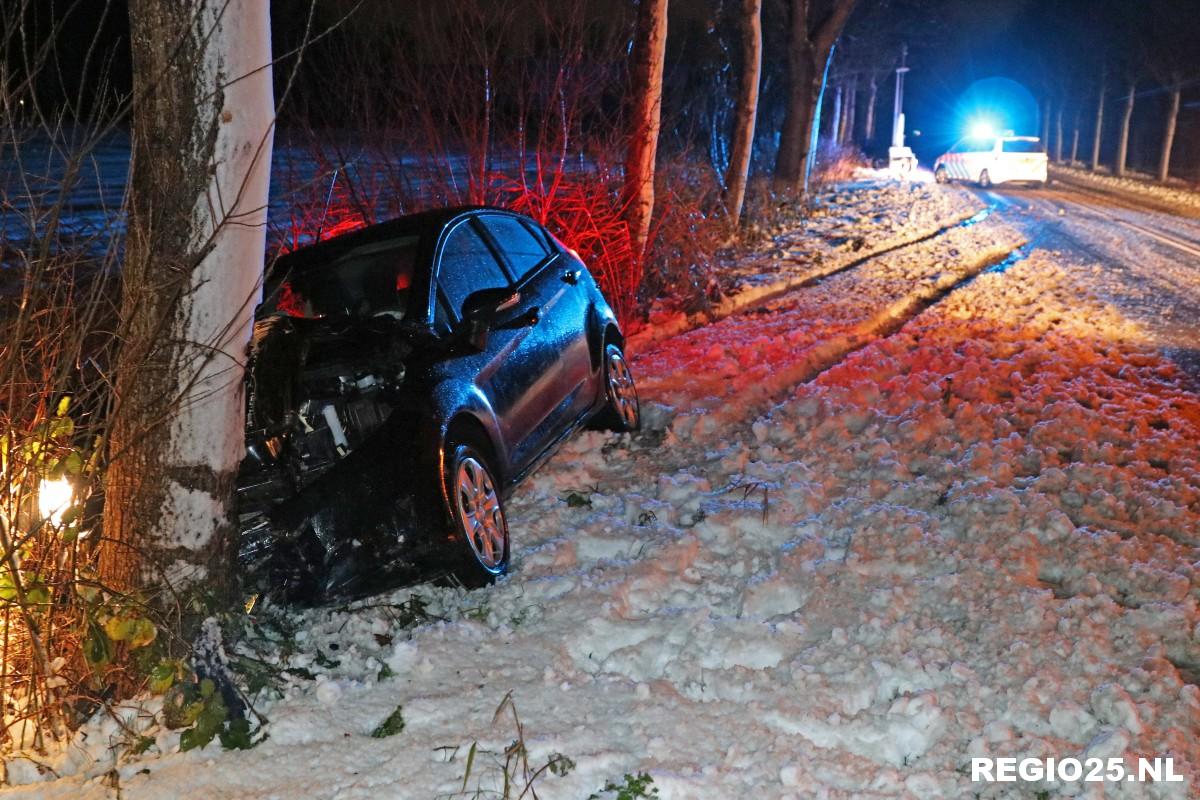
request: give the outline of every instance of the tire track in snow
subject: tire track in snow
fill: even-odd
[[[899,240],[891,240],[879,247],[844,263],[834,263],[829,266],[815,268],[803,273],[758,285],[745,285],[735,294],[728,296],[713,309],[690,314],[646,327],[629,336],[627,349],[633,352],[642,352],[664,341],[747,311],[753,307],[772,302],[798,289],[815,285],[826,279],[861,266],[873,260],[928,242],[956,229],[970,227],[984,221],[996,208],[995,204],[990,204],[979,210],[961,213],[932,228],[925,228]],[[782,262],[795,262],[802,259],[787,256]]]
[[[886,254],[871,256],[809,280],[807,284],[755,309],[743,312],[700,330],[682,334],[637,359],[651,376],[642,394],[670,405],[672,395],[708,397],[702,404],[731,418],[733,425],[754,417],[788,395],[799,384],[810,381],[871,342],[894,333],[908,321],[984,271],[1006,264],[1026,240],[1004,225],[989,221],[990,208],[967,220],[948,227],[919,246],[898,247]]]

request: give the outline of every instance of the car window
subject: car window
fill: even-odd
[[[1042,153],[1043,149],[1040,141],[1022,140],[1007,140],[1003,142],[1003,151],[1007,153]]]
[[[482,216],[482,220],[506,257],[514,273],[518,278],[523,277],[543,261],[550,253],[545,243],[534,236],[518,218],[494,214]]]
[[[450,233],[443,246],[438,275],[438,284],[450,308],[460,317],[464,301],[470,294],[481,289],[507,287],[510,282],[491,250],[469,221],[456,226]]]
[[[331,262],[309,266],[284,280],[272,299],[266,313],[280,313],[295,317],[316,318],[331,316],[373,316],[388,315],[402,318],[406,314],[415,265],[419,237],[415,235],[360,246],[343,253]]]
[[[533,220],[524,218],[520,220],[528,230],[529,229],[534,236],[539,242],[543,243],[550,253],[555,253],[559,251],[554,242],[553,236],[545,229]]]

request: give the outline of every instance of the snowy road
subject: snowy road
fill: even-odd
[[[995,211],[963,225],[965,189],[852,189],[806,230],[779,237],[775,260],[830,274],[748,310],[645,348],[634,360],[645,403],[645,431],[635,438],[591,432],[576,438],[520,488],[509,504],[515,571],[496,586],[467,593],[418,586],[434,618],[399,624],[407,590],[351,607],[262,618],[260,639],[237,645],[279,665],[282,692],[256,701],[270,737],[250,752],[178,752],[178,736],[131,710],[125,723],[155,739],[149,754],[131,757],[128,732],[102,719],[46,766],[71,777],[12,792],[40,798],[457,798],[501,796],[512,741],[522,738],[533,772],[562,753],[575,763],[568,774],[540,773],[537,797],[580,800],[644,771],[663,800],[743,798],[1190,798],[1200,779],[1200,404],[1152,341],[1175,328],[1152,329],[1156,285],[1190,286],[1183,262],[1094,218],[1098,212],[1055,194],[994,193]],[[972,783],[969,759],[980,756],[1173,757],[1182,783]],[[853,235],[872,230],[914,242],[865,261],[854,257]],[[407,726],[387,739],[369,734],[399,706]],[[47,780],[30,762],[10,766],[12,780]],[[507,775],[522,789],[527,774],[509,758]],[[1114,237],[1088,249],[1092,229]],[[912,209],[937,208],[945,225]]]
[[[1063,251],[1090,263],[1094,269],[1081,282],[1147,328],[1156,344],[1162,347],[1192,375],[1200,380],[1200,213],[1151,207],[1148,200],[1133,200],[1058,181],[1047,188],[1034,190],[1003,187],[976,191],[1006,221],[1023,232],[1034,247]]]

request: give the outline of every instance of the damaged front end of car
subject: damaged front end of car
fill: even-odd
[[[246,452],[238,479],[240,540],[239,557],[247,590],[292,602],[311,603],[366,594],[418,577],[432,543],[432,532],[444,526],[436,466],[418,445],[428,418],[407,370],[415,351],[413,339],[394,320],[302,319],[273,315],[256,323],[246,382],[247,401]]]

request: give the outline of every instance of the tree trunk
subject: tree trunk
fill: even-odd
[[[827,16],[811,30],[808,22],[809,0],[791,0],[791,18],[789,38],[789,84],[787,102],[776,163],[774,180],[776,191],[803,192],[811,169],[815,135],[814,124],[826,77],[826,70],[833,47],[855,5],[857,0],[836,0]]]
[[[739,224],[743,208],[755,134],[762,55],[761,0],[742,0],[742,70],[736,111],[732,150],[726,179],[725,202],[733,227]]]
[[[833,116],[830,124],[829,137],[836,143],[840,143],[841,139],[843,123],[843,106],[844,86],[840,84],[836,87],[833,102]]]
[[[1102,82],[1099,93],[1095,120],[1093,142],[1090,166],[1090,170],[1094,172],[1098,169],[1099,165],[1103,126],[1105,95],[1106,85]]]
[[[667,32],[667,0],[641,0],[638,7],[637,24],[633,49],[632,90],[634,95],[625,168],[624,199],[625,217],[629,227],[634,253],[639,260],[645,257],[654,206],[654,181],[657,144],[659,135],[665,47]]]
[[[1060,103],[1055,118],[1055,145],[1054,158],[1055,162],[1061,164],[1063,160],[1063,139],[1064,135],[1063,118],[1063,103]]]
[[[1050,131],[1052,111],[1051,101],[1047,99],[1044,104],[1042,110],[1041,142],[1047,153],[1049,153],[1051,145],[1050,140]]]
[[[789,68],[787,104],[781,131],[774,178],[776,190],[795,190],[800,182],[802,169],[807,153],[807,144],[815,99],[814,85],[816,78],[815,56],[808,34],[807,20],[808,8],[807,0],[792,0],[788,64]]]
[[[1128,146],[1132,114],[1134,109],[1135,99],[1136,82],[1131,81],[1122,114],[1116,158],[1114,166],[1114,175],[1122,176],[1126,173]]]
[[[120,331],[123,344],[116,371],[116,403],[110,437],[100,574],[106,585],[123,592],[168,581],[177,592],[198,584],[218,594],[230,588],[236,532],[233,504],[236,474],[244,449],[243,365],[262,276],[270,157],[274,122],[268,0],[130,0],[129,9],[133,63],[133,152]]]
[[[1078,151],[1080,132],[1080,108],[1078,103],[1076,103],[1076,109],[1074,115],[1072,129],[1072,138],[1069,162],[1073,167],[1077,162]]]
[[[1176,131],[1177,119],[1181,104],[1181,89],[1178,83],[1171,88],[1170,100],[1158,170],[1158,180],[1164,183],[1168,180],[1172,149]]]
[[[873,75],[870,80],[864,128],[864,141],[868,143],[873,142],[875,135],[876,105],[878,94],[878,84],[876,79]]]
[[[851,78],[844,101],[843,110],[843,120],[841,142],[844,146],[853,144],[855,135],[858,89],[857,76]]]

